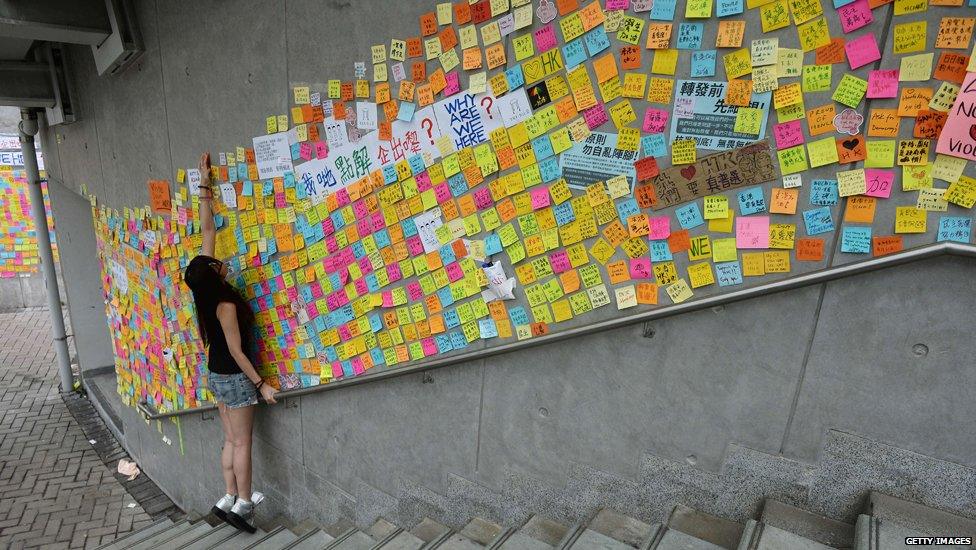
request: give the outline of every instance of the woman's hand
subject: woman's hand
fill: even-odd
[[[208,189],[210,198],[214,196],[211,177],[211,160],[209,152],[205,152],[201,156],[199,164],[199,169],[201,176],[200,189]]]
[[[271,404],[276,404],[275,396],[278,392],[278,390],[269,384],[265,383],[260,386],[259,391],[262,397],[266,403]]]

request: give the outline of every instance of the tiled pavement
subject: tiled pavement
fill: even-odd
[[[11,313],[0,313],[0,548],[91,548],[152,523],[152,519],[125,489],[99,457],[82,428],[77,423],[60,395],[55,355],[51,343],[49,318],[47,309],[29,309]]]

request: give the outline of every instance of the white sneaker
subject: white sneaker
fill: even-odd
[[[227,521],[227,513],[231,510],[237,499],[236,495],[225,494],[211,509],[211,513],[212,513],[223,521]]]
[[[264,500],[264,495],[255,491],[252,495],[252,500],[249,502],[238,498],[231,508],[226,514],[226,521],[238,529],[249,533],[253,533],[257,530],[253,520],[255,505]]]

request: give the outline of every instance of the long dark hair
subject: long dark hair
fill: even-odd
[[[198,255],[191,260],[184,273],[184,282],[191,289],[195,303],[200,334],[205,345],[209,344],[209,336],[222,330],[216,315],[217,305],[222,302],[234,303],[240,332],[243,340],[247,340],[254,322],[254,314],[250,307],[237,290],[226,281],[212,266],[221,264],[219,260],[205,255]]]

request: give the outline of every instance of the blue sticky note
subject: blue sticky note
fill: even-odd
[[[557,225],[560,226],[568,224],[575,220],[575,213],[571,203],[568,201],[561,204],[553,206],[553,212]]]
[[[300,158],[300,145],[299,143],[295,143],[290,146],[292,160],[296,160]]]
[[[452,246],[450,245],[443,245],[438,251],[440,257],[443,265],[446,265],[456,261],[457,259]]]
[[[585,34],[583,38],[585,42],[588,52],[591,57],[604,50],[610,47],[610,42],[603,25],[600,25]]]
[[[676,49],[699,49],[701,46],[704,27],[704,23],[679,23],[676,44]]]
[[[536,138],[531,142],[534,155],[535,155],[536,159],[546,159],[554,156],[554,153],[550,139],[547,133]]]
[[[241,163],[237,165],[237,172],[239,180],[243,180],[247,178],[247,167],[245,163]]]
[[[846,5],[854,2],[854,0],[833,0],[833,5],[835,9],[842,7]]]
[[[723,17],[740,14],[743,12],[743,4],[742,0],[717,0],[716,11],[718,17]]]
[[[652,240],[650,243],[650,256],[652,262],[672,261],[673,257],[667,240]]]
[[[766,205],[764,197],[763,187],[757,186],[739,192],[737,196],[740,212],[743,216],[766,211]]]
[[[691,229],[699,226],[705,223],[696,201],[675,209],[674,213],[679,223],[683,229]]]
[[[640,213],[640,209],[635,199],[628,199],[622,201],[616,205],[618,215],[621,221],[625,224],[629,217]]]
[[[391,241],[388,230],[386,228],[382,228],[373,234],[375,243],[378,248],[382,248],[391,245]],[[318,224],[317,227],[321,227]]]
[[[509,89],[514,90],[524,85],[525,83],[524,76],[522,70],[521,64],[518,64],[505,70],[505,74]]]
[[[846,253],[850,253],[867,254],[871,252],[871,241],[872,231],[871,227],[866,227],[844,226],[842,231],[841,248],[841,252]]]
[[[396,168],[394,164],[389,164],[383,168],[384,184],[390,184],[398,181],[398,174]]]
[[[824,206],[820,208],[803,211],[803,217],[806,229],[806,235],[811,236],[834,231],[834,225],[832,219],[831,212],[829,207]]]
[[[412,121],[415,112],[416,106],[414,103],[408,102],[399,102],[399,109],[397,115],[397,120],[408,122]]]
[[[676,4],[676,0],[654,0],[649,16],[651,20],[673,21]]]
[[[437,295],[442,307],[446,307],[452,305],[454,302],[454,298],[449,286],[445,286],[437,291]]]
[[[690,77],[711,77],[715,76],[715,70],[717,54],[717,50],[704,50],[692,52]]]
[[[720,287],[742,284],[743,280],[739,261],[730,261],[732,262],[715,263],[716,277]]]
[[[490,256],[499,253],[503,250],[501,243],[500,238],[497,234],[488,234],[485,239],[485,251],[486,255]]]
[[[456,350],[466,348],[468,344],[467,340],[462,332],[452,332],[450,334],[452,347]]]
[[[445,325],[448,328],[454,328],[460,325],[460,319],[454,308],[449,310],[445,310],[443,314]]]
[[[253,196],[253,182],[250,180],[244,180],[242,184],[242,196],[248,197]]]
[[[543,182],[548,183],[555,181],[562,176],[562,170],[559,165],[558,158],[553,156],[539,162],[538,165]],[[551,141],[550,143],[550,151],[551,149]]]
[[[642,152],[645,157],[664,157],[667,153],[666,144],[664,134],[659,133],[646,135],[641,138],[641,144]]]
[[[524,325],[530,323],[529,319],[524,307],[520,306],[516,306],[509,309],[509,316],[513,324],[518,325]]]
[[[479,331],[482,339],[497,337],[498,335],[497,328],[494,319],[488,318],[478,320]]]
[[[426,166],[422,155],[416,154],[407,159],[414,176],[426,170]]]
[[[816,179],[811,182],[810,202],[812,205],[827,206],[832,206],[837,204],[839,200],[838,185],[837,180],[820,179]]]
[[[448,181],[451,193],[454,197],[459,197],[468,191],[468,186],[462,172],[449,177]]]
[[[413,218],[408,218],[401,221],[400,224],[403,231],[404,237],[408,238],[418,234],[415,222],[414,222]]]
[[[436,345],[438,349],[439,353],[445,353],[453,350],[453,345],[452,345],[450,336],[446,334],[439,334],[434,336]]]
[[[952,217],[944,216],[940,218],[937,240],[940,242],[947,241],[965,243],[969,243],[971,239],[971,233],[972,219],[965,217]]]
[[[567,68],[576,66],[584,62],[588,57],[584,48],[583,38],[577,38],[562,47],[565,65]]]

